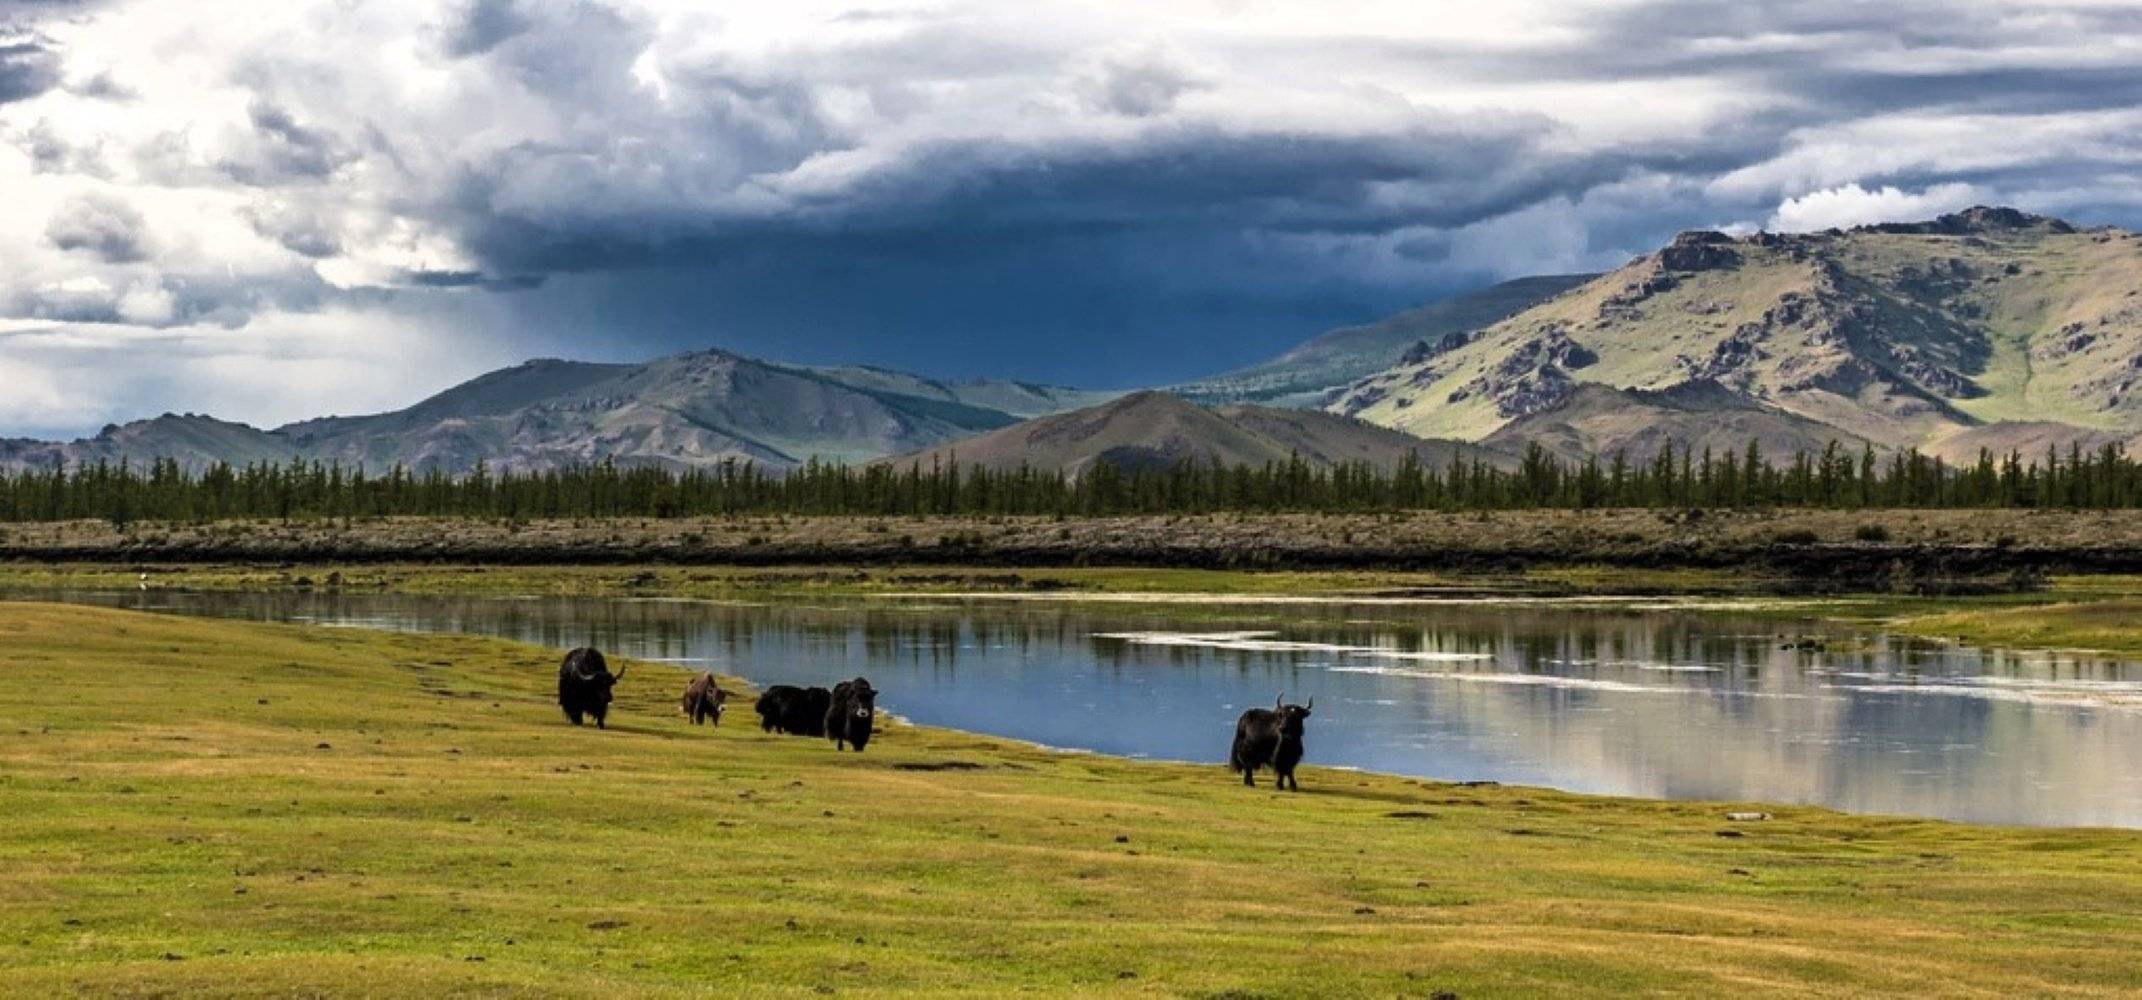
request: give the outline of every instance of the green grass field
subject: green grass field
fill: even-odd
[[[2091,651],[2127,655],[2142,655],[2142,598],[2129,596],[2115,599],[2066,601],[2034,606],[1965,609],[1909,618],[1901,623],[1910,631],[1924,636],[1952,638],[1976,645],[2006,647]]]
[[[898,726],[858,757],[816,740],[761,735],[741,707],[719,731],[687,726],[674,707],[684,674],[649,663],[632,668],[609,731],[570,728],[551,703],[555,652],[494,641],[193,620],[82,608],[0,603],[7,681],[0,688],[0,995],[865,995],[910,993],[1254,996],[1809,995],[2132,995],[2142,988],[2142,834],[2118,831],[2000,829],[1772,807],[1768,822],[1728,822],[1725,805],[1590,798],[1522,788],[1458,786],[1308,767],[1299,796],[1243,788],[1223,769],[1062,754],[978,736]]]

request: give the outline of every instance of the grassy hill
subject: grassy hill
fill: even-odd
[[[1732,824],[1723,805],[1616,800],[1305,768],[1301,795],[1244,789],[1218,766],[1155,764],[1055,753],[997,739],[895,725],[865,755],[837,754],[821,741],[763,735],[738,710],[719,730],[692,729],[675,712],[685,673],[646,663],[631,666],[609,731],[568,727],[551,702],[556,652],[488,640],[249,625],[11,602],[0,606],[12,681],[0,690],[0,777],[11,824],[0,844],[0,988],[9,995],[726,996],[749,994],[974,995],[1528,995],[1612,992],[1686,996],[2131,995],[2142,983],[2132,955],[2142,940],[2142,844],[2131,832],[1995,829],[1768,806],[1772,821]]]
[[[1500,456],[1460,443],[1429,441],[1335,414],[1241,405],[1207,408],[1163,392],[1145,390],[1080,410],[1036,418],[983,435],[888,460],[899,465],[958,462],[963,465],[1007,469],[1024,466],[1076,476],[1102,460],[1120,467],[1166,468],[1184,462],[1260,466],[1268,462],[1283,463],[1296,456],[1316,466],[1362,461],[1389,468],[1411,453],[1433,468],[1446,467],[1455,453],[1502,461]]]
[[[2088,230],[2007,209],[1979,208],[1931,221],[1797,235],[1684,233],[1670,246],[1480,332],[1421,347],[1396,366],[1349,386],[1332,408],[1417,434],[1478,440],[1515,420],[1559,406],[1584,383],[1657,391],[1691,380],[1713,380],[1768,405],[1887,447],[1917,446],[2000,421],[2038,421],[2129,437],[2142,433],[2142,367],[2142,237],[2121,230]]]
[[[1633,462],[1656,454],[1670,443],[1695,453],[1740,454],[1752,440],[1767,457],[1820,453],[1833,442],[1857,456],[1867,441],[1736,393],[1712,381],[1697,381],[1658,390],[1617,389],[1594,383],[1581,384],[1559,405],[1512,420],[1483,440],[1483,446],[1518,455],[1535,443],[1555,456],[1577,463],[1622,453]]]
[[[20,439],[0,440],[0,467],[49,469],[105,462],[115,466],[123,462],[140,471],[148,468],[158,459],[172,459],[188,470],[197,472],[220,461],[241,465],[262,462],[287,462],[298,454],[300,450],[284,437],[243,424],[219,420],[204,415],[167,413],[157,417],[104,428],[98,435],[69,442],[50,442]]]

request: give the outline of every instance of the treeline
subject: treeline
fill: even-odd
[[[1320,468],[1301,460],[1235,467],[1188,463],[1169,468],[1120,468],[1102,463],[1078,478],[1026,468],[1005,471],[948,464],[854,467],[813,462],[783,475],[738,462],[695,472],[604,464],[542,472],[494,472],[480,465],[463,477],[397,468],[383,474],[310,462],[213,467],[195,474],[166,459],[140,470],[125,464],[0,473],[0,520],[208,521],[225,519],[362,518],[417,515],[521,519],[710,516],[745,514],[957,515],[978,514],[1089,516],[1168,513],[1646,507],[1998,508],[2130,508],[2142,503],[2142,465],[2117,448],[2053,450],[2027,463],[2017,454],[1956,466],[1912,451],[1880,458],[1870,449],[1854,454],[1836,447],[1774,463],[1752,443],[1739,453],[1715,454],[1670,447],[1638,463],[1620,455],[1578,463],[1559,460],[1534,446],[1513,469],[1465,459],[1437,469],[1410,460],[1389,471],[1361,463]]]

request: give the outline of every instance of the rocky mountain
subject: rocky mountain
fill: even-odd
[[[71,442],[0,441],[0,467],[20,467],[173,457],[195,470],[221,460],[237,464],[299,457],[379,470],[395,466],[464,474],[480,461],[495,469],[544,469],[608,460],[623,464],[705,469],[732,460],[781,471],[809,460],[858,462],[939,444],[1013,424],[1023,417],[1091,403],[1110,394],[1006,381],[943,382],[878,368],[815,368],[768,363],[720,351],[703,351],[633,365],[537,360],[481,376],[401,410],[374,415],[306,420],[268,431],[198,416],[170,416],[109,428],[95,438]]]
[[[1469,445],[1446,441],[1429,441],[1335,414],[1239,404],[1209,408],[1160,391],[1142,391],[1084,409],[1032,419],[987,434],[887,460],[898,465],[958,462],[962,465],[1009,469],[1025,466],[1077,476],[1101,461],[1123,468],[1166,468],[1185,461],[1233,466],[1283,462],[1295,455],[1316,466],[1359,461],[1392,468],[1410,452],[1432,467],[1447,467],[1455,455],[1504,462],[1506,457]]]
[[[1418,342],[1396,365],[1351,384],[1336,396],[1330,409],[1421,435],[1476,440],[1537,425],[1515,423],[1574,403],[1571,427],[1595,423],[1606,398],[1579,392],[1585,384],[1657,392],[1693,381],[1718,382],[1736,398],[1727,408],[1747,420],[1740,398],[1830,428],[1839,440],[1864,439],[1886,448],[2092,435],[2128,441],[2142,431],[2142,239],[2117,229],[2087,229],[2009,209],[1980,207],[1933,220],[1795,235],[1689,232],[1659,251],[1486,328]],[[1810,429],[1766,420],[1770,431],[1791,435]]]
[[[782,470],[813,458],[850,463],[954,439],[1013,423],[1014,414],[941,398],[906,395],[883,387],[876,374],[855,384],[826,371],[771,364],[720,351],[704,351],[624,367],[537,361],[483,377],[397,413],[362,418],[304,422],[281,430],[306,455],[353,465],[465,471],[481,460],[499,468],[540,469],[609,460],[628,465],[707,468],[731,460]]]
[[[1393,365],[1414,343],[1430,342],[1482,328],[1539,304],[1596,277],[1592,275],[1548,275],[1516,279],[1412,309],[1369,324],[1332,330],[1313,338],[1271,360],[1166,390],[1189,399],[1205,403],[1250,402],[1279,406],[1318,407],[1330,391]]]

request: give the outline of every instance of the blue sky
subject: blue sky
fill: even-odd
[[[1281,3],[1217,0],[720,4],[625,0],[195,3],[0,1],[0,259],[0,434],[65,435],[169,409],[261,422],[396,407],[463,378],[537,354],[625,360],[708,346],[801,362],[869,362],[948,376],[997,375],[1104,387],[1165,382],[1256,360],[1322,330],[1514,275],[1610,268],[1691,226],[1803,229],[1932,215],[1978,202],[2011,204],[2092,224],[2142,222],[2142,9],[2116,3],[1736,2]]]

